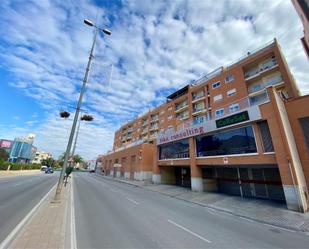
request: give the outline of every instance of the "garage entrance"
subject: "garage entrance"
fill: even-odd
[[[188,188],[191,188],[191,178],[190,167],[188,166],[166,166],[164,167],[160,167],[161,169],[161,183],[166,184],[170,184]]]
[[[254,198],[259,198],[275,200],[281,201],[285,201],[285,199],[281,180],[278,168],[273,166],[253,166],[251,165],[241,166],[229,165],[231,166],[226,166],[206,167],[202,169],[204,179],[216,179],[216,188],[218,192],[245,197]]]

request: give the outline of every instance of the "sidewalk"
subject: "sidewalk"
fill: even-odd
[[[0,178],[8,177],[12,176],[25,175],[32,175],[41,173],[43,171],[37,170],[9,170],[11,171],[4,170],[0,170]]]
[[[305,213],[305,214],[292,211],[287,209],[285,204],[272,201],[257,199],[252,199],[226,195],[225,194],[208,192],[206,193],[193,192],[189,189],[177,186],[160,184],[156,185],[148,182],[129,180],[114,178],[107,176],[101,176],[107,179],[114,180],[132,185],[143,188],[175,198],[200,205],[240,217],[267,224],[287,229],[309,233],[309,213]]]
[[[9,246],[9,248],[20,249],[18,248],[28,249],[39,248],[37,249],[48,248],[71,248],[71,206],[72,182],[69,182],[66,187],[63,187],[60,198],[61,202],[53,202],[53,198],[55,193],[55,187],[53,190],[45,201],[40,206],[33,216],[18,234],[18,235]]]

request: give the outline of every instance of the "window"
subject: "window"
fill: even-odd
[[[264,149],[264,152],[273,152],[274,150],[274,149],[270,132],[269,127],[267,121],[262,121],[258,123],[259,128],[261,136]]]
[[[216,102],[222,100],[222,94],[219,94],[213,97],[213,101]]]
[[[187,139],[185,140],[183,140],[172,143],[167,144],[159,146],[159,160],[170,159],[184,158],[188,158],[189,156],[189,143]]]
[[[217,109],[215,112],[215,116],[218,117],[220,117],[224,115],[224,108],[220,108],[222,109]]]
[[[229,106],[229,110],[232,114],[232,112],[237,112],[239,109],[239,105],[240,104],[236,103]]]
[[[197,157],[209,156],[226,155],[238,154],[255,153],[257,152],[255,139],[253,131],[252,126],[246,126],[248,127],[239,128],[227,131],[217,133],[215,134],[196,138]]]
[[[236,89],[234,88],[228,91],[227,92],[227,96],[229,97],[235,95],[236,95]]]
[[[164,119],[161,119],[159,123],[161,124],[164,123]]]
[[[309,154],[309,117],[303,117],[305,118],[300,118],[299,120],[303,133],[305,142],[307,146],[308,152]]]
[[[212,88],[215,89],[221,86],[219,85],[221,84],[219,80],[218,82],[216,82],[212,84]]]
[[[172,118],[172,115],[170,115],[166,118],[169,120],[173,119]]]
[[[234,80],[235,79],[233,75],[228,75],[225,79],[225,83],[228,83]]]
[[[172,110],[172,106],[168,108],[167,111],[171,111]]]
[[[163,110],[161,111],[160,111],[159,115],[162,115],[166,112]]]

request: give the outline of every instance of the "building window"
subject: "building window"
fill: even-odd
[[[166,112],[163,110],[161,111],[160,111],[159,115],[162,115]]]
[[[258,124],[260,132],[263,145],[264,149],[264,152],[273,152],[274,150],[274,149],[270,132],[269,127],[267,121],[260,121],[262,122],[258,122]]]
[[[227,92],[227,96],[229,97],[235,95],[236,95],[236,89],[234,88],[228,91]]]
[[[212,84],[212,88],[215,89],[221,86],[219,85],[221,84],[219,80],[218,82],[216,82]]]
[[[159,122],[160,124],[164,123],[164,119],[161,119]]]
[[[222,109],[217,109],[215,112],[215,116],[218,117],[220,117],[224,115],[224,108],[220,108]]]
[[[240,104],[236,103],[234,104],[233,104],[229,106],[229,110],[231,113],[236,112],[239,110],[239,105]]]
[[[307,146],[307,150],[308,150],[307,152],[309,153],[309,117],[303,117],[305,118],[300,118],[299,120],[303,133],[305,142]]]
[[[187,139],[186,140],[176,141],[178,142],[171,143],[164,145],[159,146],[159,160],[170,159],[185,158],[189,158],[189,143]]]
[[[219,94],[213,97],[213,101],[216,102],[222,100],[222,94]]]
[[[168,108],[167,111],[171,111],[172,110],[172,106]]]
[[[225,79],[225,83],[228,83],[234,80],[235,79],[233,75],[228,75]]]
[[[247,127],[239,128],[227,131],[217,133],[215,134],[196,138],[197,157],[211,156],[226,155],[240,154],[255,153],[257,152],[255,140],[253,130],[251,125]]]
[[[169,120],[173,119],[172,118],[172,115],[170,115],[166,118]]]

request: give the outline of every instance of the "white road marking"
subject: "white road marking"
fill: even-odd
[[[43,202],[47,199],[50,194],[56,187],[57,183],[48,191],[48,192],[36,205],[21,221],[11,232],[2,242],[0,245],[0,249],[3,249],[8,248],[13,239],[15,238],[23,227],[30,219],[34,214]]]
[[[171,220],[168,220],[168,222],[179,228],[180,228],[185,231],[191,234],[192,235],[193,235],[202,240],[208,243],[211,243],[211,241],[203,237],[188,229],[182,226]]]
[[[72,249],[76,249],[77,248],[76,233],[75,216],[74,196],[74,194],[73,181],[74,177],[72,177],[71,184],[71,247]]]
[[[130,198],[126,197],[126,199],[135,204],[138,205],[139,203],[134,200]]]

